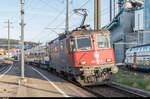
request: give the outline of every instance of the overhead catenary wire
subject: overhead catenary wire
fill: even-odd
[[[90,3],[88,2],[92,0],[87,0],[87,1],[83,3],[80,7],[80,8],[83,7],[88,3]],[[58,26],[59,26],[65,22],[65,18],[60,24],[58,24],[56,28],[58,28]],[[73,13],[68,16],[70,17],[75,13]],[[71,10],[71,12],[72,12],[72,11]],[[70,12],[69,11],[69,13],[70,13]],[[56,20],[55,19],[55,21],[56,21]]]
[[[32,6],[32,8],[31,9],[29,9],[29,12],[33,11],[33,9],[38,8],[40,9],[43,8],[46,5],[47,7],[50,7],[50,10],[52,8],[56,10],[59,11],[59,10],[51,5],[49,5],[47,2],[45,2],[45,0],[39,0],[40,1],[36,0],[36,1],[38,1],[38,2],[36,2],[36,4],[33,5],[38,5],[39,4],[39,1],[45,5],[41,6],[42,7]],[[35,16],[36,14],[30,18],[27,19],[27,20],[32,20],[32,19],[35,19],[36,16]]]
[[[110,14],[109,11],[109,6],[108,8],[102,9],[101,12],[101,17],[105,16],[106,15]],[[78,24],[81,24],[79,23],[75,23],[69,27],[72,28]],[[93,22],[94,22],[94,20],[90,21]],[[117,9],[117,6],[116,7]]]
[[[60,15],[56,16],[54,20],[53,20],[45,27],[44,28],[39,34],[41,34],[44,30],[45,28],[53,24],[56,20],[56,19],[60,17],[61,14],[62,16],[63,11],[64,13],[65,7],[64,9],[61,13],[60,11]],[[69,11],[69,13],[70,13],[70,12]],[[64,15],[64,14],[63,13],[63,15]],[[56,26],[56,28],[57,28],[57,27]]]
[[[41,38],[41,37],[44,37],[44,35],[45,35],[45,37],[47,37],[47,34],[46,33],[45,34],[43,33],[44,32],[44,29],[45,27],[48,27],[53,25],[53,23],[56,23],[57,21],[56,19],[60,18],[60,16],[59,17],[54,17],[54,20],[52,21],[48,24],[46,26],[44,26],[44,28],[41,30],[41,32],[40,32],[37,35],[38,38],[35,37],[35,39]],[[109,14],[109,9],[108,8],[106,8],[102,10],[102,16]],[[61,21],[58,25],[55,26],[57,28],[64,26],[65,24],[63,24],[65,22],[65,19]],[[81,5],[81,7],[83,7],[90,2],[89,1],[91,1],[91,0],[88,0]],[[73,13],[71,15],[69,11],[69,18],[71,16],[72,17],[73,16]],[[39,34],[42,34],[43,36],[39,36]],[[64,15],[63,12],[60,15]],[[43,0],[42,0],[43,1]],[[63,25],[62,24],[63,24]]]
[[[81,5],[80,8],[84,6],[88,3],[89,3],[90,0],[85,1],[87,2],[83,2],[85,3]],[[60,24],[58,24],[56,28],[58,28],[58,26],[59,26],[65,22],[65,18]],[[72,14],[71,13],[69,17],[72,17],[73,13],[74,14],[71,10]],[[69,13],[70,13],[70,12],[69,11]]]
[[[38,33],[36,38],[35,38],[36,40],[38,36],[39,38],[39,33],[40,35],[43,31],[44,33],[45,28],[49,27],[50,25],[54,24],[55,21],[61,16],[65,9],[64,9],[59,13],[58,14],[50,23],[45,26],[47,27],[45,27],[41,30],[42,31]]]
[[[20,14],[20,10],[17,11],[16,14],[12,18],[10,18],[11,20],[17,20],[16,24],[17,23],[16,26],[15,25],[13,31],[15,31],[16,34],[18,34],[18,36],[15,36],[18,37],[18,39],[20,34],[18,34],[19,33],[19,25],[21,24],[19,23],[19,14]],[[34,0],[25,0],[25,9],[27,9],[28,7],[30,7],[31,2],[33,2]],[[32,1],[30,2],[30,1]],[[14,23],[14,22],[13,23]],[[18,32],[17,31],[18,31]],[[14,35],[14,34],[13,35]]]
[[[25,0],[29,2],[25,2],[25,9],[29,9],[30,6],[31,8],[31,4],[32,4],[34,0]]]
[[[35,4],[32,2],[30,3],[30,7],[28,7],[28,9],[26,9],[26,13],[31,13],[35,8],[39,8],[39,6],[37,6],[39,4],[39,1],[37,0],[37,2],[35,2]],[[35,19],[35,15],[34,16],[31,16],[31,18],[26,18],[26,20],[32,20],[34,18]],[[31,4],[37,5],[36,6],[31,6]],[[28,14],[26,14],[27,16]],[[41,8],[43,7],[43,6]],[[41,2],[41,1],[40,1]],[[29,8],[30,8],[30,9]],[[29,11],[29,12],[28,12]]]
[[[84,4],[80,6],[80,8],[84,7],[87,3],[90,3],[88,2],[92,0],[87,0]]]
[[[52,8],[58,11],[59,11],[59,9],[51,5],[48,5],[50,4],[46,1],[48,0],[44,1],[46,0],[39,0],[42,2],[47,6]]]
[[[89,1],[90,1],[92,0],[88,0],[82,4],[79,8],[81,8],[85,6],[85,5],[89,3]],[[74,13],[73,13],[71,10],[72,14],[71,13],[69,17],[71,18],[72,17]],[[59,26],[64,22],[66,21],[64,20],[57,26]]]
[[[55,23],[53,22],[57,20],[57,19],[63,12],[61,11],[54,19],[54,20],[50,22],[47,26],[51,24],[51,23]],[[40,33],[39,32],[37,36],[42,33],[44,29],[42,29]],[[48,4],[42,1],[44,0],[40,0],[42,3],[47,5]],[[50,5],[49,7],[51,7]],[[62,10],[64,11],[64,9]],[[56,9],[55,8],[55,10],[56,10]],[[34,38],[35,38],[35,37],[34,36]]]

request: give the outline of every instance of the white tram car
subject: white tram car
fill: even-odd
[[[146,44],[148,45],[143,45],[130,48],[126,51],[126,55],[125,64],[128,66],[133,66],[136,62],[137,67],[146,68],[150,68],[150,44]],[[135,59],[136,57],[136,61]]]

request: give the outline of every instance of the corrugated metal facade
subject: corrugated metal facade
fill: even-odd
[[[113,45],[115,53],[115,59],[117,63],[121,63],[124,62],[125,56],[126,45],[124,43],[130,39],[131,38],[126,38],[126,34],[131,33],[133,32],[134,22],[134,12],[130,12],[124,11],[119,17],[120,21],[119,19],[119,25],[115,27],[111,30],[111,41],[113,42],[111,42]]]
[[[115,61],[118,63],[123,63],[124,59],[124,45],[123,44],[119,44],[115,43],[114,46],[115,57]],[[120,43],[121,43],[121,42],[120,41]]]
[[[145,0],[144,3],[144,28],[146,31],[150,31],[150,0]]]
[[[125,50],[128,48],[139,45],[144,44],[150,44],[150,0],[144,0],[144,11],[143,9],[139,10],[139,9],[135,11],[133,9],[132,11],[128,9],[129,10],[124,10],[120,15],[116,16],[120,18],[117,18],[116,18],[118,23],[120,24],[116,25],[111,26],[112,28],[110,29],[111,33],[111,44],[113,45],[115,53],[115,58],[117,63],[124,62],[125,56]],[[144,27],[144,32],[143,29],[143,25]],[[143,16],[143,21],[142,19]],[[138,31],[141,30],[143,31]],[[119,19],[119,22],[118,20]]]
[[[150,31],[150,0],[144,0],[144,30],[146,31]],[[148,33],[149,32],[145,33],[144,34],[144,44],[150,44],[150,32]]]

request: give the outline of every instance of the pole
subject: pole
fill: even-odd
[[[24,0],[21,0],[21,39],[22,45],[21,43],[22,47],[21,52],[22,53],[21,56],[21,77],[23,81],[24,79]]]
[[[10,21],[8,19],[8,60],[10,57]]]
[[[98,0],[98,29],[102,28],[101,27],[101,9],[100,4],[101,6],[101,0]]]
[[[122,0],[118,0],[118,9],[119,7],[118,11],[120,12],[122,7],[122,3],[123,1]]]
[[[101,27],[101,12],[100,5],[101,3],[100,2],[102,1],[98,0],[94,0],[94,28],[95,30],[99,30]]]
[[[114,16],[115,18],[116,10],[116,0],[112,0],[114,1]]]
[[[112,20],[112,0],[110,0],[110,23]]]
[[[68,15],[69,5],[68,0],[66,0],[66,33],[70,32],[69,31],[69,20],[68,16],[70,15]]]
[[[94,0],[94,28],[96,31],[97,27],[97,0]]]
[[[137,45],[139,45],[139,41],[140,37],[139,35],[140,25],[140,14],[138,14],[138,36]]]

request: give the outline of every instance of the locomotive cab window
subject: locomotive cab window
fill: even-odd
[[[81,37],[77,37],[77,47],[78,51],[83,51],[92,50],[92,48],[91,37],[89,36],[83,36]]]
[[[76,51],[75,42],[75,38],[71,38],[70,41],[70,50],[72,51]]]
[[[109,40],[108,36],[98,35],[96,36],[96,40],[98,48],[98,49],[109,48]]]

